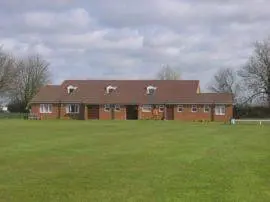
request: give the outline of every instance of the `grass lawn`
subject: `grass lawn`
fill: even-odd
[[[118,202],[173,202],[177,201],[198,202],[210,201],[217,202],[253,202],[270,201],[270,126],[261,127],[257,125],[239,125],[233,126],[213,123],[209,125],[205,125],[198,123],[189,123],[149,121],[47,121],[0,120],[0,202],[7,202],[74,202],[91,201],[105,202],[109,201]]]

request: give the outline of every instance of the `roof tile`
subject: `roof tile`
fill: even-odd
[[[31,102],[57,102],[60,100],[65,103],[73,103],[75,102],[91,104],[104,104],[108,103],[121,104],[144,104],[181,103],[232,103],[232,95],[230,94],[202,93],[197,95],[197,90],[199,86],[199,80],[66,80],[59,86],[46,86],[40,90],[36,97]],[[154,95],[146,95],[146,88],[150,85],[157,87],[157,89]],[[110,94],[106,94],[106,87],[110,85],[114,86],[118,89]],[[68,95],[66,88],[70,85],[77,87],[75,91]]]

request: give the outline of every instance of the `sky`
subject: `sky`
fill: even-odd
[[[135,0],[15,0],[0,0],[0,43],[5,51],[21,56],[38,53],[49,61],[53,84],[58,84],[67,79],[155,79],[157,73],[163,65],[168,65],[179,70],[182,79],[199,79],[203,89],[207,86],[215,73],[221,68],[229,67],[236,69],[242,67],[252,53],[254,42],[262,40],[270,35],[270,0],[264,0]]]

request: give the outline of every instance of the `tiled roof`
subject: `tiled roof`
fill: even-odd
[[[199,80],[66,80],[59,86],[46,86],[40,90],[36,97],[32,101],[32,103],[37,103],[53,101],[57,102],[60,101],[64,103],[73,103],[102,104],[110,103],[119,104],[149,104],[176,103],[232,103],[232,94],[221,94],[205,93],[197,94],[197,90],[199,86]],[[158,88],[154,94],[155,95],[146,95],[146,88],[151,85]],[[106,87],[110,85],[117,87],[116,91],[106,95]],[[70,94],[67,93],[67,87],[71,85],[78,88]]]
[[[32,100],[31,102],[34,103],[55,103],[60,101],[61,87],[58,85],[47,85],[43,87],[42,87],[37,94]]]

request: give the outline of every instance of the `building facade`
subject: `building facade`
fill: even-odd
[[[221,93],[201,93],[199,85],[199,81],[193,80],[166,81],[150,80],[68,80],[58,86],[54,85],[48,85],[40,89],[39,93],[34,97],[30,104],[31,108],[31,112],[35,114],[42,119],[67,119],[90,120],[143,120],[147,119],[166,120],[199,121],[228,121],[233,115],[233,100],[231,94]]]

